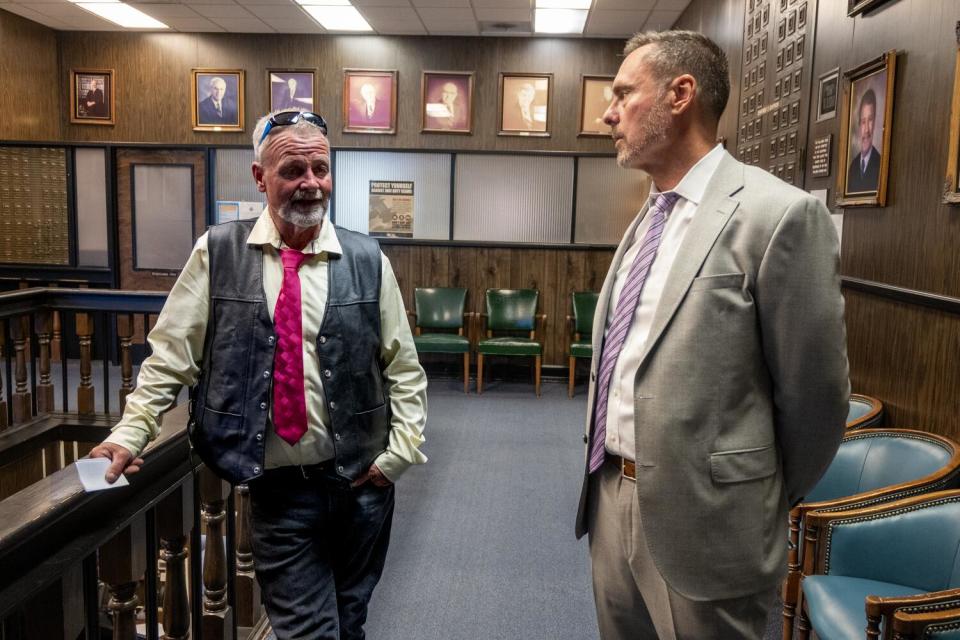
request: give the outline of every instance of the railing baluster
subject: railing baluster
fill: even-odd
[[[121,383],[118,392],[120,414],[124,410],[127,396],[133,389],[132,361],[131,348],[134,319],[133,314],[117,314],[117,332],[119,337],[120,351]]]
[[[6,429],[9,425],[8,416],[7,392],[4,390],[9,388],[5,386],[2,373],[0,373],[0,430]],[[4,352],[3,345],[5,340],[6,328],[6,323],[0,322],[0,357],[6,358]],[[0,370],[7,368],[7,374],[9,377],[9,368],[5,367],[0,367]]]
[[[62,340],[62,336],[61,317],[60,312],[56,310],[52,312],[53,321],[52,319],[51,359],[57,360],[61,360]]]
[[[29,334],[29,323],[25,329],[23,321],[24,315],[12,321],[13,338],[16,364],[15,375],[16,388],[12,398],[13,404],[13,424],[20,424],[32,418],[32,401],[27,382],[27,365],[26,361],[27,355],[26,347]]]
[[[61,409],[65,414],[69,409],[69,375],[68,368],[67,351],[61,341],[61,345],[59,353],[59,358],[61,366]]]
[[[109,325],[108,321],[110,316],[107,312],[98,313],[100,331],[99,332],[99,342],[102,354],[103,402],[104,414],[110,414],[109,383],[111,342],[109,336]]]
[[[31,415],[39,415],[37,389],[38,381],[37,358],[39,342],[34,330],[32,331],[36,321],[36,314],[34,313],[29,317],[25,317],[26,322],[25,333],[27,337],[27,346],[26,355],[29,366],[29,373],[31,400]]]
[[[236,602],[238,625],[244,627],[253,627],[260,618],[260,607],[261,597],[259,585],[255,578],[251,539],[251,515],[249,489],[247,485],[237,485],[236,490],[237,513],[236,562],[236,573],[235,584],[237,597]]]
[[[106,583],[111,595],[107,608],[113,619],[113,640],[134,640],[137,636],[135,611],[140,602],[135,590],[146,568],[146,526],[144,514],[138,514],[130,524],[100,548],[100,576],[102,581]]]
[[[51,378],[51,345],[52,313],[48,311],[41,311],[35,315],[35,329],[37,336],[39,348],[39,383],[36,388],[37,410],[38,415],[54,412],[54,388]]]
[[[2,323],[2,332],[0,332],[0,349],[4,360],[3,365],[6,374],[5,387],[6,398],[10,400],[7,409],[7,425],[13,424],[13,404],[12,400],[13,388],[13,375],[12,360],[10,350],[11,341],[10,328],[10,322],[9,320]]]
[[[162,624],[164,632],[163,640],[184,640],[190,636],[190,607],[186,575],[187,557],[186,540],[193,526],[194,501],[193,481],[192,476],[159,503],[157,510],[158,533],[160,538],[161,554],[166,566],[166,580],[162,602],[163,612]]]
[[[83,415],[91,415],[95,413],[94,388],[91,381],[92,377],[92,371],[91,366],[93,323],[89,313],[76,313],[76,332],[78,336],[80,352],[80,382],[77,390],[78,414]]]
[[[232,610],[227,601],[227,567],[224,544],[225,540],[224,529],[226,514],[225,503],[230,486],[205,467],[200,470],[200,488],[202,511],[202,519],[206,528],[206,539],[204,547],[203,570],[203,604],[202,637],[206,639],[222,639],[228,637],[227,631],[232,628]]]

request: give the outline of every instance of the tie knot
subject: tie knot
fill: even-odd
[[[658,195],[653,205],[655,209],[660,211],[665,214],[669,212],[679,198],[679,194],[671,191],[669,192],[663,192]]]
[[[291,249],[281,249],[280,254],[284,269],[289,269],[298,270],[302,264],[311,254],[307,254],[297,250]]]

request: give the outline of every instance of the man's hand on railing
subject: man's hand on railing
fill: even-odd
[[[104,442],[97,446],[90,452],[89,457],[104,457],[110,459],[112,462],[105,475],[106,481],[111,484],[116,481],[121,473],[129,476],[139,471],[144,462],[142,458],[136,457],[127,449],[123,446],[108,442]]]

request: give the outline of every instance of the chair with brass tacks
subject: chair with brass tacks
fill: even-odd
[[[895,640],[960,640],[960,596],[956,600],[933,604],[926,604],[913,607],[904,607],[894,612],[893,620],[893,636]]]
[[[576,358],[592,358],[592,332],[595,310],[599,294],[591,291],[571,292],[571,298],[573,315],[566,317],[572,328],[572,339],[569,345],[568,358],[569,377],[568,388],[568,397],[574,397]]]
[[[833,461],[821,479],[800,504],[790,510],[789,521],[788,574],[783,586],[783,640],[792,638],[797,604],[799,600],[801,576],[818,551],[806,537],[801,548],[801,532],[807,530],[811,512],[825,513],[861,508],[918,494],[960,487],[960,445],[945,437],[916,430],[902,429],[857,429],[846,433]]]
[[[534,289],[487,289],[485,296],[486,312],[481,314],[481,322],[486,324],[485,330],[486,338],[477,341],[477,392],[482,394],[484,355],[509,356],[533,356],[535,360],[535,388],[538,398],[541,392],[541,370],[543,346],[536,338],[536,329],[538,322],[543,322],[547,316],[537,313],[539,291]],[[494,337],[494,332],[507,333],[510,335]],[[524,332],[526,336],[516,335]]]
[[[952,490],[923,494],[866,508],[829,512],[809,513],[806,538],[815,541],[813,553],[805,563],[797,635],[802,640],[807,640],[812,629],[820,640],[874,639],[894,637],[895,615],[955,609],[960,605],[960,565],[957,555],[960,544],[960,490]],[[958,638],[954,625],[954,634],[933,637]]]
[[[470,349],[469,335],[465,335],[465,328],[469,327],[472,314],[465,311],[467,290],[463,288],[416,288],[414,293],[415,299],[415,329],[414,342],[418,353],[430,353],[463,354],[464,393],[469,393]]]
[[[884,409],[883,404],[879,399],[860,394],[851,394],[849,401],[849,407],[846,428],[850,430],[864,428],[873,428],[881,425],[884,417]]]

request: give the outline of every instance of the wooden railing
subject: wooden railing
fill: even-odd
[[[0,398],[0,636],[1,640],[177,638],[229,639],[261,637],[266,625],[253,572],[250,547],[248,495],[244,487],[232,489],[191,456],[186,434],[186,406],[176,407],[165,415],[160,437],[142,453],[146,463],[128,487],[86,494],[71,463],[85,454],[108,434],[133,387],[133,366],[137,344],[166,299],[163,293],[52,289],[29,289],[0,295],[0,314],[4,381]],[[94,362],[102,368],[102,406],[97,408]],[[78,374],[76,387],[68,389],[72,370]],[[59,361],[59,381],[51,373]],[[54,406],[59,385],[60,407]]]

